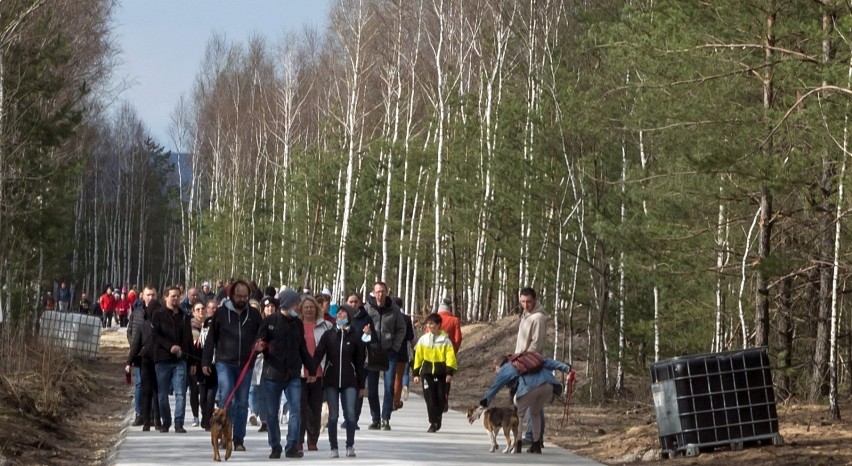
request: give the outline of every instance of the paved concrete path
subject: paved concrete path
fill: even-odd
[[[434,466],[450,464],[471,465],[517,464],[587,466],[601,464],[546,443],[542,454],[506,454],[489,452],[490,440],[480,421],[469,425],[465,414],[453,411],[444,414],[442,430],[437,433],[426,433],[428,426],[425,402],[413,393],[402,409],[394,412],[391,419],[392,431],[370,431],[362,419],[362,429],[356,432],[355,443],[356,458],[330,459],[326,432],[320,436],[319,451],[305,451],[304,458],[272,460],[268,458],[270,448],[267,443],[267,434],[257,432],[257,427],[247,426],[246,452],[234,452],[227,464],[235,463],[239,464],[280,461],[317,464],[422,465]],[[142,432],[140,427],[130,427],[133,413],[129,413],[123,438],[109,464],[127,466],[150,465],[209,465],[213,463],[209,433],[198,427],[189,427],[192,417],[187,401],[187,434]],[[501,449],[506,447],[502,432],[498,439]],[[341,447],[345,440],[345,433],[338,431]],[[369,418],[369,410],[365,401],[363,417]],[[286,426],[282,426],[282,437],[286,435]]]

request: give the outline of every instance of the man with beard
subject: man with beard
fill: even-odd
[[[384,371],[384,387],[383,402],[379,405],[378,387],[379,371],[369,371],[367,379],[367,389],[372,421],[369,429],[387,431],[391,430],[389,423],[393,406],[394,390],[394,381],[399,353],[406,335],[406,325],[401,310],[393,302],[388,293],[388,287],[384,282],[378,281],[373,285],[373,292],[365,305],[365,309],[373,322],[364,327],[364,334],[369,335],[376,333],[372,337],[372,341],[378,343],[387,356],[388,364]]]
[[[218,378],[218,394],[219,406],[223,407],[232,391],[236,391],[228,410],[233,426],[234,451],[245,451],[244,442],[248,410],[248,398],[250,379],[245,378],[237,385],[237,380],[243,368],[248,365],[247,373],[251,373],[255,360],[249,359],[260,327],[261,317],[260,313],[248,305],[250,290],[248,283],[242,280],[236,280],[231,287],[228,300],[214,314],[203,350],[202,363],[202,371],[206,377],[211,374],[214,352],[216,358],[215,367]]]

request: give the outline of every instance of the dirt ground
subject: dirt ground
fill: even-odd
[[[578,390],[573,397],[568,418],[562,424],[563,406],[555,403],[548,406],[546,440],[606,464],[692,466],[746,464],[753,466],[786,465],[852,465],[852,429],[849,421],[829,421],[827,406],[802,405],[791,402],[777,404],[784,445],[747,448],[738,452],[723,448],[691,458],[659,459],[659,439],[648,382],[640,376],[629,377],[625,395],[602,406],[591,406],[583,400],[583,361],[575,361],[579,375]],[[77,382],[59,387],[67,401],[70,414],[61,422],[47,423],[24,415],[5,398],[0,398],[0,465],[99,465],[107,462],[111,450],[121,433],[126,415],[132,404],[131,386],[124,384],[123,363],[127,350],[125,335],[110,330],[103,335],[98,361],[77,363],[68,369],[78,374],[64,379]],[[470,404],[476,404],[494,377],[490,362],[496,353],[512,351],[519,319],[514,315],[492,324],[472,324],[463,327],[464,341],[459,355],[460,371],[453,384],[451,403],[452,409],[465,410]],[[509,405],[509,394],[505,390],[498,398],[498,403]],[[848,416],[849,400],[845,397],[840,410]]]

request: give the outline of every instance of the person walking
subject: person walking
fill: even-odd
[[[483,408],[487,408],[502,388],[507,387],[517,387],[513,398],[520,418],[526,419],[527,427],[532,430],[532,441],[528,453],[542,453],[544,419],[542,415],[545,404],[552,399],[554,391],[554,385],[560,385],[551,371],[559,370],[566,373],[571,370],[571,366],[565,363],[545,357],[543,365],[539,370],[522,374],[514,365],[510,363],[507,355],[500,355],[494,359],[495,379],[485,393],[479,404]],[[521,453],[523,441],[517,439],[515,453]]]
[[[318,343],[313,356],[313,362],[318,368],[322,362],[324,397],[328,404],[328,424],[327,428],[331,458],[339,458],[339,448],[337,432],[337,423],[342,405],[344,421],[343,426],[346,433],[345,448],[347,457],[355,457],[354,443],[357,420],[356,413],[356,401],[363,398],[367,372],[365,368],[366,356],[366,348],[361,339],[362,334],[352,326],[349,316],[356,314],[357,310],[345,304],[338,307],[335,328],[324,333]]]
[[[213,373],[214,357],[218,388],[217,398],[221,407],[225,407],[225,403],[233,390],[234,395],[228,411],[233,427],[234,451],[245,451],[244,441],[247,421],[249,380],[244,379],[237,383],[240,374],[244,367],[248,366],[247,371],[251,373],[254,363],[252,349],[260,328],[261,318],[260,312],[248,306],[249,292],[249,284],[242,280],[236,280],[230,288],[229,299],[217,309],[214,314],[204,347],[202,359],[202,372],[208,377]]]
[[[406,332],[406,326],[400,309],[394,304],[389,295],[387,286],[384,282],[376,281],[373,287],[373,296],[368,298],[365,309],[372,319],[372,323],[365,326],[364,333],[371,336],[387,355],[388,363],[384,371],[383,400],[380,406],[378,390],[379,371],[370,370],[368,374],[367,387],[372,422],[369,429],[387,431],[391,430],[390,421],[393,404],[394,391],[393,389],[397,363]],[[375,329],[375,336],[371,335]]]
[[[135,367],[139,389],[135,392],[136,408],[140,415],[140,419],[134,422],[133,426],[142,425],[142,431],[149,431],[153,425],[158,431],[162,426],[159,409],[157,382],[154,360],[154,345],[152,335],[151,319],[155,313],[161,311],[162,307],[157,299],[157,293],[155,287],[147,286],[143,288],[142,297],[143,304],[133,316],[128,332],[132,329],[132,335],[129,354],[125,371],[130,371],[131,367]]]
[[[204,374],[202,367],[202,362],[204,349],[216,309],[218,308],[218,304],[215,299],[209,299],[205,305],[205,317],[199,337],[196,343],[196,354],[198,358],[196,375],[199,383],[199,401],[201,412],[201,420],[200,425],[205,431],[210,431],[210,420],[215,406],[216,394],[218,387],[218,378],[215,369],[215,362],[210,368],[212,372],[209,376]]]
[[[60,285],[57,296],[58,300],[58,307],[59,311],[64,313],[69,311],[69,309],[71,298],[71,294],[70,290],[64,280]]]
[[[174,393],[175,403],[174,423],[175,433],[186,433],[184,426],[188,370],[186,360],[193,347],[193,340],[189,315],[185,314],[179,307],[180,289],[175,286],[166,289],[165,308],[152,316],[151,323],[154,348],[153,356],[157,380],[159,406],[163,424],[161,429],[161,433],[167,433],[171,426],[171,412],[169,402],[169,388]],[[194,365],[190,370],[194,372]]]
[[[301,381],[302,385],[301,398],[301,418],[299,438],[297,447],[306,442],[308,451],[318,451],[317,444],[321,430],[321,415],[323,399],[323,380],[322,360],[313,364],[317,368],[314,382],[308,382],[309,376],[307,369],[303,370]],[[323,334],[334,327],[324,317],[321,306],[313,296],[305,295],[299,305],[298,312],[302,320],[306,347],[309,355],[313,357],[317,345]]]
[[[301,381],[302,365],[306,366],[309,374],[308,383],[314,382],[315,367],[306,347],[303,325],[295,308],[301,301],[300,295],[294,290],[286,289],[279,294],[278,299],[280,304],[279,311],[263,320],[258,333],[255,349],[264,354],[264,364],[261,385],[265,393],[267,408],[267,429],[268,443],[271,448],[270,459],[279,459],[283,450],[287,458],[301,458],[304,454],[297,447],[301,419],[299,406],[301,405]],[[282,450],[280,428],[278,415],[283,392],[293,408],[288,419],[288,429],[285,446]]]
[[[425,326],[427,331],[418,341],[415,347],[415,352],[413,368],[414,383],[418,385],[422,379],[423,396],[426,403],[428,418],[430,425],[427,432],[433,433],[439,431],[442,426],[442,414],[447,411],[448,400],[447,387],[452,381],[458,367],[452,343],[445,331],[441,330],[441,316],[435,312],[426,317]]]

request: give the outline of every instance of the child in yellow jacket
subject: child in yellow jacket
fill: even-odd
[[[451,383],[457,367],[456,357],[452,343],[446,332],[441,330],[442,319],[436,312],[426,317],[425,324],[427,332],[417,341],[413,369],[414,383],[419,384],[422,378],[423,395],[427,406],[427,410],[430,426],[427,432],[436,432],[441,429],[442,415],[448,408],[447,391],[447,385]]]

